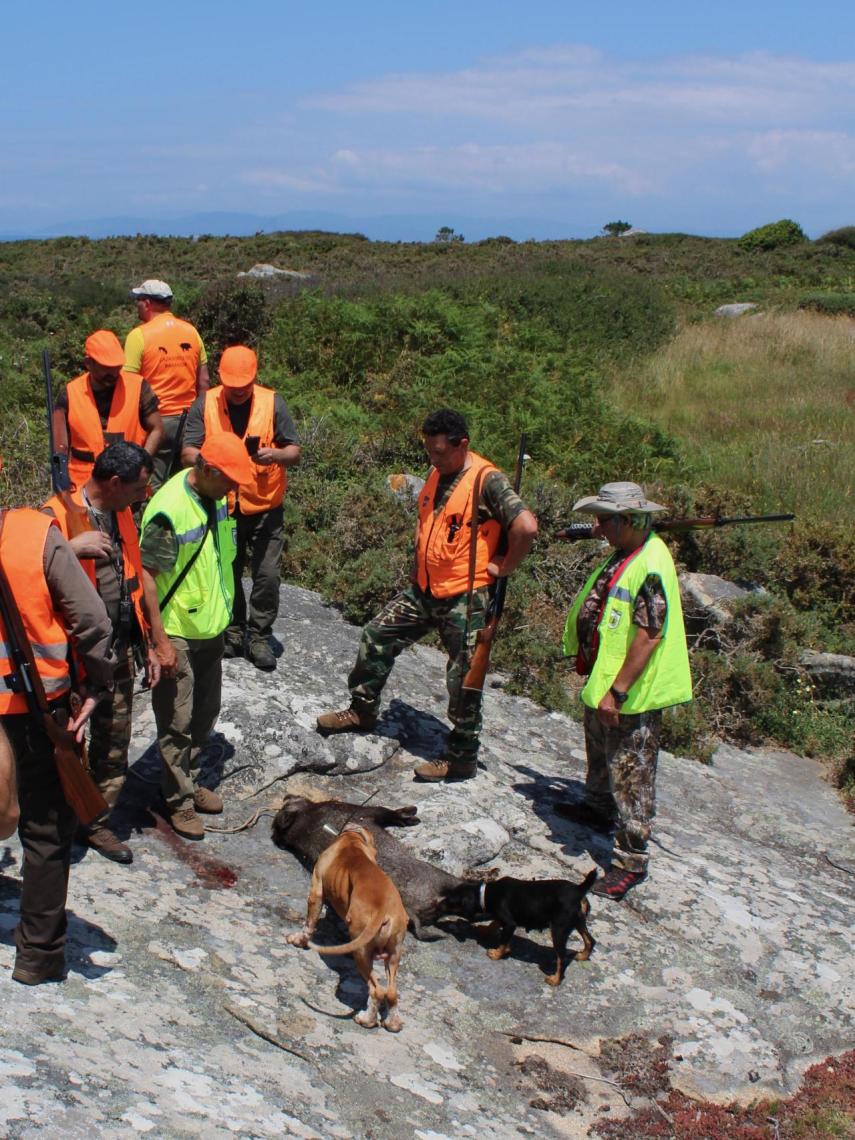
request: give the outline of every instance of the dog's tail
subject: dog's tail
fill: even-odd
[[[598,876],[597,868],[595,866],[589,873],[578,888],[583,898],[592,887]]]
[[[363,948],[375,939],[384,927],[389,925],[391,920],[385,917],[367,927],[354,939],[348,943],[335,946],[325,946],[309,942],[309,948],[325,955],[343,955]]]

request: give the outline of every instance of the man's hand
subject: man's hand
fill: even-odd
[[[278,455],[277,449],[270,447],[263,447],[258,449],[256,455],[252,457],[254,462],[262,466],[267,466],[275,463]]]
[[[619,726],[619,710],[611,690],[609,690],[604,696],[599,703],[597,713],[600,723],[606,727],[610,727],[615,728]]]
[[[69,544],[77,559],[90,558],[110,558],[112,554],[112,543],[108,536],[98,531],[92,531],[84,532],[70,539]]]
[[[83,743],[84,728],[92,713],[104,694],[100,694],[97,698],[93,696],[85,696],[77,708],[72,707],[73,717],[67,724],[68,731],[73,732],[78,743]]]
[[[154,688],[159,682],[161,678],[161,664],[156,654],[153,646],[149,646],[146,651],[146,657],[144,679],[143,687],[147,689]]]
[[[159,665],[160,677],[167,679],[171,679],[176,676],[178,659],[174,646],[168,637],[156,644],[153,651]],[[158,682],[152,682],[153,685]]]

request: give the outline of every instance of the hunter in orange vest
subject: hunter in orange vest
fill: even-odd
[[[184,420],[195,398],[209,388],[206,350],[200,334],[192,324],[177,317],[171,311],[173,297],[171,287],[163,281],[150,278],[131,290],[141,324],[132,329],[126,338],[124,354],[125,371],[141,375],[151,385],[159,400],[164,429],[164,437],[156,454],[151,488],[156,491],[177,470],[181,447]]]
[[[449,698],[448,715],[453,725],[443,756],[416,766],[415,777],[425,781],[460,780],[476,776],[481,722],[481,691],[462,689],[465,653],[474,646],[477,632],[484,627],[490,602],[490,588],[497,578],[509,576],[526,556],[537,533],[537,520],[515,493],[506,476],[489,461],[469,450],[468,426],[462,415],[450,409],[441,409],[427,417],[422,427],[425,450],[433,466],[419,495],[414,564],[410,586],[397,595],[363,630],[357,661],[347,680],[352,700],[348,709],[319,715],[316,726],[323,735],[372,729],[377,721],[382,690],[399,653],[435,629],[449,658],[446,675]]]
[[[57,450],[68,455],[69,475],[74,486],[80,488],[88,479],[97,456],[109,445],[122,439],[142,445],[152,454],[159,448],[163,437],[163,426],[155,395],[139,376],[123,371],[124,354],[118,338],[109,330],[98,330],[87,338],[84,358],[85,372],[69,382],[56,402],[53,424]]]
[[[168,676],[175,667],[175,651],[162,626],[157,599],[144,596],[141,557],[131,506],[145,498],[153,458],[139,445],[122,441],[101,452],[85,485],[70,494],[55,494],[43,507],[53,515],[107,608],[113,631],[113,647],[117,660],[113,698],[100,704],[91,718],[89,752],[91,773],[110,810],[115,807],[127,773],[136,660],[142,661],[149,689],[159,682],[162,670]],[[81,840],[110,860],[126,864],[133,861],[131,848],[119,840],[104,818],[81,830]]]
[[[19,923],[15,931],[16,956],[12,979],[30,985],[64,978],[65,972],[65,909],[75,818],[63,795],[56,769],[53,746],[44,729],[42,715],[32,712],[12,652],[9,634],[0,618],[0,724],[15,756],[20,807],[18,829],[23,851],[22,882]],[[86,671],[88,688],[81,690],[83,706],[68,726],[79,733],[113,679],[110,624],[103,605],[56,524],[36,510],[0,511],[0,564],[16,602],[50,706],[67,708],[70,690],[69,641]]]
[[[276,661],[269,640],[278,613],[281,557],[284,543],[283,501],[287,486],[287,469],[299,463],[301,452],[294,425],[282,395],[256,382],[258,364],[255,352],[244,345],[226,348],[219,363],[220,386],[209,390],[194,403],[186,422],[182,463],[192,466],[204,441],[225,433],[235,434],[243,441],[252,460],[252,481],[242,485],[230,499],[230,508],[236,523],[237,550],[234,564],[235,588],[232,622],[226,632],[225,657],[247,656],[257,668],[267,671],[275,669]],[[241,578],[247,555],[250,559],[252,581],[248,612]]]

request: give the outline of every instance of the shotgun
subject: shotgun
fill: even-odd
[[[0,563],[0,616],[10,648],[9,654],[15,666],[11,681],[13,691],[24,692],[32,716],[43,723],[45,732],[53,745],[56,768],[65,799],[83,826],[87,826],[107,811],[107,805],[101,793],[88,774],[85,747],[78,743],[73,732],[68,731],[68,710],[64,708],[50,708],[34,657],[32,647],[4,569]],[[5,519],[5,511],[0,513],[0,533]]]
[[[496,581],[484,628],[477,632],[476,643],[461,685],[461,691],[483,691],[485,680],[489,667],[492,648],[504,607],[508,580],[506,575]],[[520,441],[513,484],[514,491],[519,493],[526,454],[527,435],[523,432]],[[475,503],[473,515],[477,516],[477,503]],[[475,529],[473,525],[472,541],[475,541]]]
[[[50,354],[46,348],[42,354],[42,362],[46,401],[48,437],[49,445],[51,486],[54,493],[70,492],[71,484],[68,465],[68,454],[57,450],[54,427],[54,420],[55,410],[54,406]]]
[[[795,514],[783,514],[733,517],[707,516],[694,518],[654,521],[652,529],[658,532],[669,533],[683,533],[697,529],[715,528],[735,524],[782,522],[795,520]],[[572,523],[556,533],[556,538],[566,541],[575,541],[593,537],[593,523]]]

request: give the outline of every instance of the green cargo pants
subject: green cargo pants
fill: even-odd
[[[488,589],[474,590],[471,627],[467,646],[466,629],[467,593],[443,600],[425,594],[413,583],[395,597],[363,629],[357,660],[348,680],[352,706],[359,711],[377,716],[381,694],[397,656],[432,630],[436,630],[447,654],[446,682],[449,699],[448,715],[453,727],[449,736],[445,755],[452,760],[470,763],[477,758],[482,720],[482,692],[462,691],[461,685],[468,663],[468,652],[474,645],[477,632],[484,627],[489,599]]]

